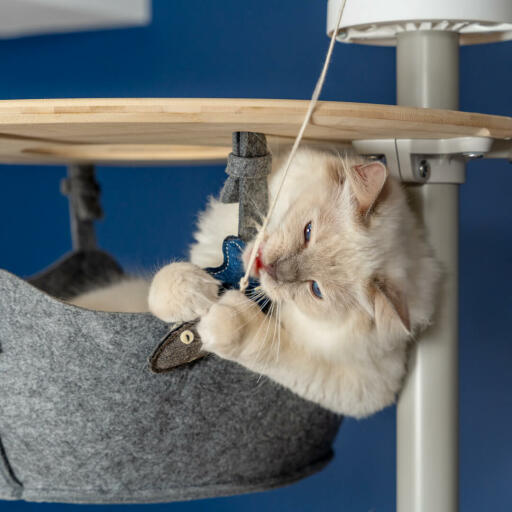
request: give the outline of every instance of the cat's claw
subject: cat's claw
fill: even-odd
[[[202,269],[192,263],[184,262],[177,262],[164,266],[154,277],[151,284],[148,297],[149,310],[156,316],[166,322],[182,322],[189,321],[207,314],[212,305],[218,300],[218,294],[219,282]]]

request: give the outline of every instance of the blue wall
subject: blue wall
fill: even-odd
[[[146,28],[27,38],[0,42],[1,81],[0,98],[119,97],[228,97],[309,98],[329,40],[325,36],[325,2],[256,0],[211,2],[196,0],[154,0],[154,22]],[[461,511],[510,511],[512,503],[512,459],[510,436],[512,429],[512,339],[509,321],[512,308],[510,277],[512,246],[510,200],[512,185],[512,167],[504,161],[480,161],[469,164],[468,180],[461,193],[461,288],[460,413]],[[208,195],[217,192],[224,178],[222,167],[201,168],[100,168],[98,174],[104,190],[103,203],[108,216],[98,229],[100,243],[130,269],[154,269],[171,257],[183,256],[190,241],[194,217]],[[337,459],[322,473],[286,489],[247,496],[168,505],[132,506],[131,511],[255,510],[308,510],[392,511],[395,505],[395,411],[391,408],[363,422],[347,420],[336,443]],[[59,195],[58,180],[65,174],[62,167],[2,166],[0,194],[0,266],[20,275],[31,274],[54,260],[70,248],[66,200]],[[393,104],[395,100],[394,49],[338,44],[323,95],[323,99]],[[461,110],[512,115],[512,43],[461,48]],[[2,512],[84,511],[93,507],[0,502]]]

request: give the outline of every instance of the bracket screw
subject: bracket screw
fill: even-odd
[[[419,164],[418,171],[419,176],[424,180],[426,180],[429,178],[431,169],[429,162],[426,160],[421,160]]]

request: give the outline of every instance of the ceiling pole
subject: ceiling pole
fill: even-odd
[[[410,186],[409,191],[425,226],[429,240],[443,268],[442,288],[433,325],[419,337],[412,351],[409,363],[409,373],[397,406],[397,512],[454,512],[458,510],[458,196],[458,184],[426,184],[420,186]],[[401,105],[458,110],[459,80],[459,40],[457,32],[417,31],[397,34],[397,103]]]

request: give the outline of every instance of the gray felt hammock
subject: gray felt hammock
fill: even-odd
[[[110,280],[123,273],[110,256],[92,247],[92,221],[97,192],[91,168],[72,167],[67,189],[70,194],[75,247],[82,247],[28,282],[5,271],[0,272],[0,499],[86,503],[140,503],[195,499],[269,489],[292,482],[319,470],[332,458],[332,443],[342,418],[239,366],[210,355],[187,364],[172,363],[171,371],[150,372],[148,359],[170,327],[149,314],[107,313],[76,308],[53,297],[66,298],[81,283],[85,286],[93,274],[97,282]],[[267,150],[262,135],[234,134],[234,154],[227,169],[231,172],[223,193],[234,198],[237,190],[258,196],[265,181],[265,172],[252,178],[248,171],[262,165]],[[241,216],[241,232],[249,226],[247,209]],[[182,362],[193,359],[183,351]],[[250,152],[259,146],[259,155]]]

